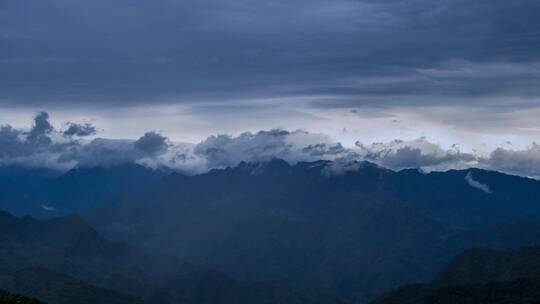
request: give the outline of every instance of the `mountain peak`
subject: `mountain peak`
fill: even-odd
[[[257,161],[252,161],[248,162],[246,161],[242,161],[235,167],[240,168],[258,168],[263,167],[272,168],[270,167],[277,168],[288,168],[292,166],[286,161],[280,158],[278,158],[272,157],[274,158],[265,159]]]

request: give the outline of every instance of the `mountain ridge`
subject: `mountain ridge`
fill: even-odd
[[[222,273],[172,257],[161,256],[153,257],[124,243],[113,242],[105,239],[78,215],[42,220],[29,217],[18,218],[3,211],[0,215],[0,227],[8,227],[0,231],[0,265],[6,265],[0,268],[0,288],[33,296],[46,300],[51,304],[63,303],[89,303],[154,303],[158,298],[163,303],[225,303],[274,303],[283,298],[288,299],[283,303],[313,304],[332,303],[338,304],[343,302],[334,297],[308,293],[283,286],[257,285],[236,280]],[[16,283],[25,281],[29,284]]]

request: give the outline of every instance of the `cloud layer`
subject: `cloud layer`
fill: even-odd
[[[83,130],[96,130],[95,126],[88,124],[80,125],[71,122],[66,130],[56,130],[49,121],[48,113],[42,112],[35,116],[33,125],[27,130],[19,129],[6,125],[0,127],[0,165],[17,165],[35,167],[44,167],[65,170],[75,167],[109,166],[126,163],[137,163],[156,168],[161,167],[193,174],[205,172],[211,169],[238,165],[241,161],[252,162],[265,161],[275,158],[280,158],[292,163],[303,161],[330,160],[335,162],[329,170],[329,174],[341,174],[349,170],[355,170],[359,166],[354,162],[366,160],[390,169],[419,168],[429,171],[477,167],[533,177],[540,178],[540,147],[535,144],[524,150],[515,150],[499,148],[486,155],[462,152],[456,145],[447,150],[423,137],[412,141],[396,140],[385,143],[362,144],[358,141],[354,147],[345,147],[322,134],[314,134],[302,130],[290,131],[277,129],[252,133],[248,131],[237,136],[225,135],[211,136],[198,144],[180,143],[172,142],[164,136],[156,132],[147,132],[138,139],[130,140],[109,139],[97,137],[86,139],[87,132],[65,132],[75,126],[84,126]],[[471,176],[468,181],[471,185],[480,189]]]
[[[0,80],[0,103],[13,105],[72,106],[79,104],[107,107],[159,102],[178,103],[212,99],[221,101],[276,96],[317,97],[313,107],[377,105],[501,103],[489,97],[505,97],[504,103],[523,108],[527,102],[512,100],[519,97],[539,98],[540,22],[536,12],[540,11],[540,2],[532,0],[478,0],[473,2],[465,0],[388,0],[384,1],[362,0],[276,0],[271,2],[259,0],[191,0],[179,1],[105,0],[83,1],[53,0],[5,0],[0,7]],[[322,96],[326,101],[318,102]]]

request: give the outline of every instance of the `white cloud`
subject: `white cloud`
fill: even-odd
[[[495,170],[509,173],[537,178],[540,178],[540,145],[534,143],[525,149],[517,150],[506,148],[498,148],[490,153],[489,157],[483,160],[482,166]]]
[[[470,171],[465,177],[465,181],[472,187],[480,190],[484,192],[489,194],[492,193],[492,192],[489,186],[478,181],[474,179],[472,174]]]
[[[391,169],[420,168],[428,170],[445,170],[451,168],[466,168],[477,165],[477,157],[470,153],[461,152],[457,146],[454,146],[450,149],[443,149],[440,145],[433,143],[422,137],[418,139],[409,141],[396,140],[386,143],[375,143],[368,145],[357,142],[358,153],[366,160],[374,162]]]
[[[41,206],[43,210],[49,212],[56,211],[56,208],[50,206],[44,205]]]
[[[333,161],[325,170],[331,175],[341,174],[358,169],[362,161],[368,161],[389,169],[419,168],[426,171],[435,171],[476,167],[532,177],[540,178],[540,145],[534,144],[526,149],[514,150],[506,148],[499,148],[486,155],[463,152],[456,146],[445,148],[422,137],[415,140],[395,140],[383,143],[362,144],[358,141],[354,147],[346,147],[323,134],[309,132],[302,130],[290,131],[279,129],[255,132],[246,132],[237,136],[227,135],[211,136],[197,144],[171,142],[168,138],[155,132],[147,132],[137,140],[100,138],[84,139],[63,136],[62,131],[54,129],[49,123],[47,113],[39,113],[33,127],[28,131],[7,126],[0,126],[0,165],[19,165],[33,167],[46,167],[65,170],[78,166],[109,166],[125,163],[138,163],[154,168],[164,167],[192,174],[202,173],[211,169],[238,165],[241,161],[256,162],[279,158],[291,163],[322,160]],[[490,189],[469,176],[465,179],[470,185],[486,192]]]

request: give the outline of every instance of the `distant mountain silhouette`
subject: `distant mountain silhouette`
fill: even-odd
[[[45,169],[36,169],[20,167],[0,167],[0,209],[9,211],[18,215],[31,215],[48,217],[88,211],[96,209],[112,202],[116,197],[142,190],[163,176],[165,172],[158,170],[154,170],[135,164],[126,164],[109,167],[76,168],[64,173]]]
[[[459,255],[444,269],[432,283],[404,286],[372,302],[374,304],[460,304],[464,303],[479,304],[519,304],[540,303],[540,247],[528,247],[519,250],[511,251],[497,251],[489,249],[474,249]]]
[[[17,218],[6,212],[0,212],[0,288],[38,298],[51,304],[60,303],[206,303],[294,303],[303,304],[342,303],[334,298],[305,293],[282,286],[246,283],[235,280],[219,272],[202,268],[180,260],[164,257],[151,257],[140,251],[124,244],[109,241],[103,238],[79,216],[73,215],[47,220],[37,220],[31,217]]]
[[[36,169],[20,167],[4,166],[0,168],[0,209],[23,215],[31,213],[32,211],[43,212],[41,205],[44,204],[42,199],[47,193],[46,181],[61,175],[61,172],[45,169]]]

